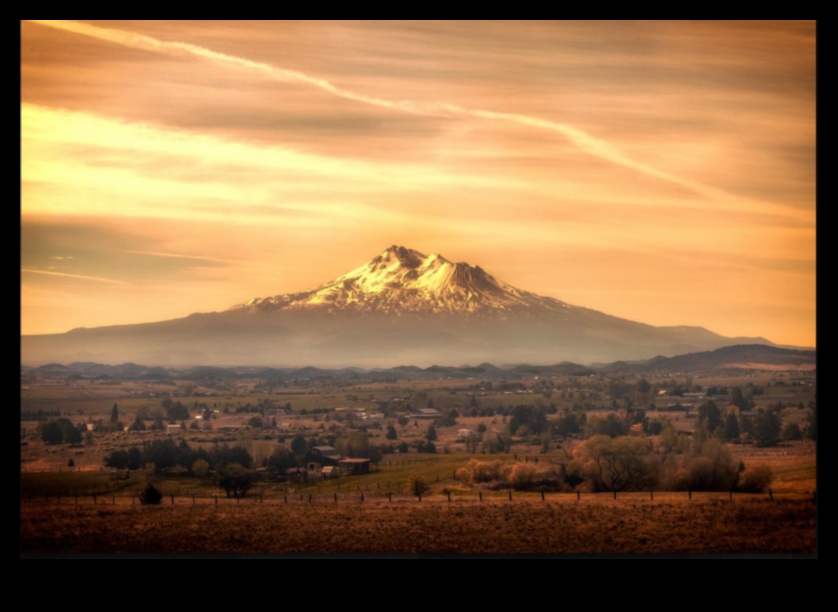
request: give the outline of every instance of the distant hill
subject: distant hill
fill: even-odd
[[[52,364],[36,367],[22,366],[21,376],[47,378],[110,378],[116,380],[191,380],[204,383],[251,379],[272,380],[353,379],[427,379],[450,378],[462,379],[477,378],[483,379],[504,378],[601,375],[610,376],[674,373],[688,374],[756,370],[814,369],[816,365],[816,352],[812,350],[797,350],[757,345],[736,345],[711,351],[681,355],[669,358],[659,357],[636,363],[616,362],[590,367],[569,363],[542,366],[523,364],[499,367],[484,362],[477,366],[432,366],[425,368],[414,366],[401,366],[368,370],[357,368],[325,369],[310,367],[296,368],[224,367],[206,366],[183,369],[140,366],[132,363],[112,366],[92,363]]]

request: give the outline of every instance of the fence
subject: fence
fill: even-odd
[[[734,503],[738,499],[760,499],[770,502],[778,502],[782,500],[808,500],[817,504],[817,493],[776,493],[770,489],[765,493],[760,494],[729,492],[666,491],[583,493],[579,491],[567,493],[525,492],[501,491],[449,492],[418,495],[388,491],[367,492],[363,491],[332,493],[295,492],[266,496],[260,493],[252,494],[242,497],[228,497],[224,495],[185,495],[165,494],[160,505],[183,506],[278,504],[307,504],[330,505],[371,503],[376,504],[409,503],[468,504],[551,503],[555,504],[608,503],[623,501],[662,503],[681,501],[700,503]],[[141,506],[138,495],[92,494],[80,494],[75,492],[67,495],[26,496],[21,498],[21,503],[39,503],[63,505],[80,505]]]

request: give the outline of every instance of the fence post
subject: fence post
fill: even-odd
[[[338,502],[338,498],[337,493],[334,493],[334,503],[337,503]]]
[[[308,499],[308,503],[312,503],[312,496],[313,495],[309,494]]]
[[[94,504],[94,506],[97,502],[97,495],[95,494],[92,495]]]
[[[617,498],[617,492],[615,489],[613,492],[613,499],[616,500]]]
[[[195,497],[195,496],[194,493],[192,497],[193,504],[194,506],[196,502]]]
[[[240,504],[240,496],[236,495],[237,506],[238,505]]]
[[[133,507],[135,504],[135,496],[132,495],[131,498],[131,502]]]
[[[174,505],[174,495],[172,495],[170,496],[171,500],[171,505]]]
[[[422,501],[422,497],[420,492],[418,495],[418,501],[420,502]]]
[[[115,505],[115,496],[112,496],[112,505]]]
[[[729,501],[733,501],[733,490],[732,488],[729,492]]]
[[[218,496],[216,495],[214,495],[214,501],[216,507],[218,504]]]
[[[483,498],[482,491],[479,491],[479,500],[482,504],[483,501]]]
[[[508,497],[509,501],[512,501],[512,490],[508,491]]]
[[[653,489],[650,489],[650,500],[654,500],[654,494]]]
[[[543,489],[541,492],[541,500],[544,501],[545,499],[545,495]]]
[[[447,491],[447,500],[449,504],[451,500],[451,495],[450,491]]]
[[[692,493],[691,489],[688,489],[688,499],[691,500],[692,498]]]
[[[580,501],[581,497],[581,492],[577,489],[576,493],[577,499],[577,501]]]
[[[364,494],[363,491],[360,495],[360,500],[362,504],[364,501]]]
[[[771,488],[769,488],[768,491],[770,501],[774,502],[773,492]]]
[[[392,493],[388,492],[387,494],[388,498],[388,502],[392,503]]]

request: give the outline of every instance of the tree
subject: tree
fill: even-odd
[[[342,456],[353,458],[369,458],[372,462],[377,463],[381,460],[381,454],[379,450],[371,444],[368,435],[361,431],[355,431],[347,435],[345,435],[335,441],[335,447]]]
[[[148,483],[145,488],[140,494],[139,496],[141,504],[146,505],[156,505],[161,503],[163,495],[161,491],[152,484]]]
[[[425,439],[430,442],[434,441],[438,439],[436,428],[432,422],[428,427],[425,434]]]
[[[429,486],[426,481],[421,475],[415,474],[411,474],[408,479],[407,489],[409,493],[418,497],[429,490]]]
[[[796,423],[790,422],[783,427],[782,432],[782,439],[787,441],[792,440],[801,440],[803,436],[800,427]]]
[[[191,469],[192,473],[201,478],[205,477],[209,470],[209,464],[206,460],[202,459],[198,459],[193,462]]]
[[[129,429],[132,431],[146,431],[146,426],[143,420],[142,420],[138,414]]]
[[[686,461],[685,466],[687,477],[686,484],[691,490],[726,491],[735,486],[738,478],[738,466],[730,452],[718,438],[710,438],[703,442],[694,441],[690,454]]]
[[[104,462],[105,466],[120,470],[128,468],[128,452],[124,450],[115,450],[105,457]]]
[[[63,432],[59,424],[54,421],[49,421],[49,422],[41,424],[41,439],[47,444],[60,444],[63,440]]]
[[[309,445],[303,435],[297,434],[293,439],[291,443],[291,451],[296,458],[299,464],[303,463],[305,455],[309,449]]]
[[[266,467],[268,471],[274,479],[279,479],[284,478],[287,470],[297,466],[296,459],[292,453],[285,445],[280,444],[273,452],[266,462]]]
[[[44,442],[48,444],[58,444],[64,442],[72,444],[77,444],[81,442],[82,438],[82,434],[70,420],[66,418],[60,418],[56,420],[41,424],[41,437]]]
[[[724,423],[723,434],[723,438],[727,440],[737,440],[740,435],[739,420],[734,410],[732,409],[727,412]]]
[[[396,440],[398,437],[395,427],[391,424],[387,426],[386,439],[391,440]]]
[[[711,400],[701,405],[698,410],[698,425],[706,427],[708,433],[712,434],[718,428],[722,426],[722,420],[721,413],[715,403]]]
[[[141,468],[142,462],[142,458],[140,449],[136,446],[133,446],[128,449],[127,453],[128,457],[128,463],[127,468],[130,470],[136,470]]]
[[[741,410],[745,410],[749,407],[745,399],[740,387],[731,387],[729,393],[729,404],[736,406]]]
[[[759,409],[754,420],[754,430],[753,434],[756,441],[757,446],[763,447],[774,446],[778,443],[781,431],[781,425],[779,417],[773,412],[768,410]]]
[[[216,481],[218,485],[225,490],[227,497],[233,497],[237,498],[244,497],[249,489],[252,488],[255,478],[253,473],[246,469],[241,464],[235,463],[230,463],[223,468],[219,473]]]
[[[118,407],[116,403],[114,403],[111,412],[110,421],[112,424],[116,424],[119,420],[119,412]]]
[[[625,490],[641,490],[655,482],[655,471],[650,459],[652,448],[651,444],[645,437],[625,436],[611,438],[605,435],[596,435],[586,441],[582,455],[587,461],[587,470],[594,490],[620,491]]]

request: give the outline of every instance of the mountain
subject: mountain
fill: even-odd
[[[320,310],[332,313],[359,312],[393,314],[438,314],[467,313],[471,315],[495,314],[507,312],[545,312],[558,313],[570,306],[560,301],[520,290],[494,278],[479,267],[463,263],[454,263],[437,254],[427,256],[417,251],[394,245],[366,264],[330,282],[306,292],[254,299],[234,307],[229,311],[255,312]]]
[[[349,365],[389,367],[407,363],[428,366],[437,363],[556,363],[562,361],[582,363],[646,359],[650,354],[668,356],[714,349],[733,344],[771,344],[763,338],[726,338],[700,327],[657,327],[623,319],[512,287],[476,266],[452,262],[439,255],[427,255],[395,244],[362,266],[334,280],[304,292],[252,299],[219,313],[197,313],[181,319],[145,324],[76,329],[64,334],[21,336],[21,362],[32,365],[52,362],[95,361],[107,363],[133,362],[166,365],[250,365],[336,367]]]

